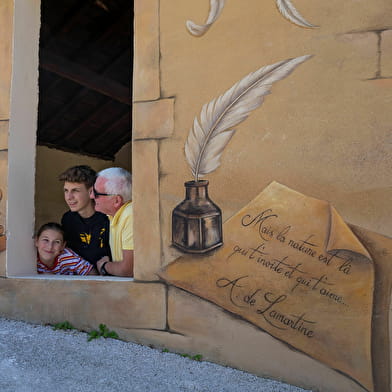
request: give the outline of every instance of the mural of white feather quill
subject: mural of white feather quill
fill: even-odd
[[[211,26],[217,19],[220,15],[223,9],[225,4],[225,0],[210,0],[210,8],[206,23],[204,25],[200,25],[190,20],[187,21],[186,24],[188,30],[192,35],[197,36],[201,36],[207,32]],[[290,0],[275,0],[278,9],[282,16],[291,22],[301,27],[311,28],[315,28],[319,26],[317,26],[310,23],[299,13]]]
[[[300,14],[291,2],[290,0],[276,0],[276,4],[281,14],[287,19],[293,23],[301,27],[313,28],[318,27],[306,21]]]
[[[206,23],[203,25],[199,25],[192,21],[188,20],[186,23],[187,28],[190,33],[196,36],[200,36],[206,33],[207,31],[220,15],[225,4],[225,0],[210,0],[210,9],[208,17]]]
[[[311,54],[286,60],[270,65],[265,66],[248,75],[234,85],[222,95],[203,106],[200,116],[200,121],[195,117],[193,126],[190,131],[185,146],[185,154],[196,182],[203,176],[213,171],[219,167],[221,154],[236,130],[232,128],[245,120],[251,111],[259,107],[263,102],[264,96],[270,93],[271,85],[287,76],[299,65],[311,57]]]

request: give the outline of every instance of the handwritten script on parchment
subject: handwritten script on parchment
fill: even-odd
[[[204,258],[185,256],[170,264],[160,275],[167,282],[208,300],[254,324],[271,335],[352,378],[369,391],[373,391],[371,351],[371,328],[374,281],[374,264],[366,249],[329,203],[308,197],[277,183],[272,183],[250,203],[224,224],[224,246],[211,255]]]

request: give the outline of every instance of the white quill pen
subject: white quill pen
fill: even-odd
[[[276,4],[281,14],[287,19],[298,26],[312,28],[318,27],[306,21],[293,5],[290,0],[276,0]]]
[[[210,0],[210,9],[208,17],[206,22],[204,25],[200,25],[190,20],[187,21],[186,24],[188,31],[192,34],[196,36],[201,36],[206,33],[211,26],[217,19],[221,13],[223,9],[225,4],[225,0]],[[312,28],[318,27],[308,22],[297,10],[290,0],[275,0],[278,9],[282,16],[291,22],[301,27]]]
[[[312,55],[308,55],[286,60],[263,67],[243,78],[222,95],[203,106],[200,116],[200,121],[195,117],[193,126],[190,131],[185,146],[185,154],[196,182],[203,176],[215,170],[220,164],[220,158],[224,149],[235,132],[232,128],[246,119],[251,111],[259,107],[263,102],[264,96],[270,93],[271,85],[287,76],[300,64],[309,59]]]
[[[206,23],[203,25],[199,25],[189,19],[186,23],[187,28],[190,33],[196,36],[200,36],[206,33],[207,31],[220,15],[225,4],[225,0],[210,0],[210,9],[208,17]]]

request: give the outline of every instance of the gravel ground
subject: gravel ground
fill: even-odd
[[[176,354],[163,352],[143,346],[118,340],[101,338],[87,341],[88,334],[82,332],[55,330],[49,326],[36,325],[0,318],[0,392],[7,392],[121,392],[191,392],[257,392],[263,391],[272,392],[305,392],[303,389],[275,381],[258,377],[241,371],[207,362],[191,360]]]

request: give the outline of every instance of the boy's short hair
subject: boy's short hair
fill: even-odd
[[[59,175],[59,180],[66,182],[81,183],[85,184],[87,189],[93,186],[95,182],[96,178],[96,173],[90,166],[84,165],[78,165],[80,166],[75,166],[68,169]]]

